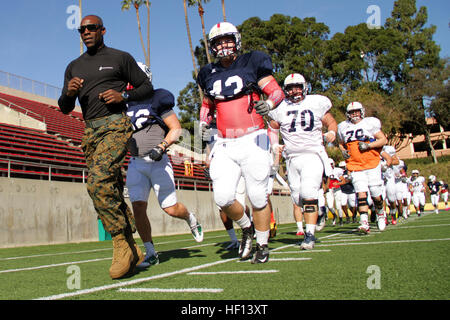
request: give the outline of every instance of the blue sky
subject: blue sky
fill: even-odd
[[[78,0],[18,0],[14,1],[2,1],[0,20],[3,26],[0,30],[1,47],[0,52],[0,70],[60,87],[62,86],[64,71],[68,63],[79,55],[80,48],[78,31],[67,29],[67,20],[71,14],[65,13],[70,5],[78,5]],[[191,79],[192,63],[188,44],[182,0],[152,0],[150,29],[151,43],[151,65],[155,87],[168,89],[177,97],[179,93]],[[257,16],[264,20],[277,13],[303,18],[312,16],[329,26],[331,31],[330,37],[337,32],[343,32],[347,26],[366,22],[371,14],[366,12],[369,5],[377,5],[381,10],[381,21],[382,25],[392,11],[394,0],[346,0],[342,1],[326,0],[305,1],[301,0],[225,0],[227,20],[237,26],[250,17]],[[137,23],[134,9],[121,12],[121,0],[82,0],[82,15],[97,14],[103,18],[106,29],[105,42],[108,46],[129,52],[139,61],[145,61],[137,31]],[[441,57],[450,56],[449,27],[450,0],[416,0],[417,7],[425,5],[428,9],[428,24],[437,25],[437,31],[433,39],[441,46]],[[212,25],[222,20],[221,0],[212,0],[204,6],[207,33]],[[197,8],[188,8],[189,20],[193,44],[197,46],[202,35]],[[141,16],[146,22],[146,12],[141,8]]]

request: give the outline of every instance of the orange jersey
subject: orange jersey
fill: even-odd
[[[339,138],[349,153],[350,158],[346,160],[347,169],[350,171],[359,171],[371,169],[377,167],[381,159],[380,158],[381,148],[377,149],[373,149],[362,152],[359,150],[358,143],[361,141],[369,142],[370,141],[374,141],[374,135],[381,131],[381,123],[377,118],[371,117],[367,117],[355,124],[347,120],[338,124],[338,134]]]

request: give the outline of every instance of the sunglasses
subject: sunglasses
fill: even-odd
[[[104,26],[96,24],[87,24],[89,25],[84,25],[79,27],[78,30],[80,34],[82,34],[84,33],[86,29],[91,32],[95,31]]]

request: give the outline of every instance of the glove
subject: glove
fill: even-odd
[[[359,141],[358,143],[358,147],[361,152],[363,152],[369,150],[370,148],[369,144],[365,142]]]
[[[212,129],[211,129],[207,126],[203,126],[202,129],[202,140],[205,141],[209,142],[211,139],[211,133]]]
[[[210,131],[211,131],[207,123],[205,122],[200,122],[200,134],[203,142],[204,141],[209,141],[210,139]]]
[[[350,157],[350,155],[348,151],[347,150],[343,150],[342,153],[343,156],[345,160],[349,159]]]
[[[259,115],[264,116],[266,115],[270,112],[272,108],[270,104],[265,100],[259,100],[255,102],[253,106],[257,114],[261,114]]]
[[[163,155],[165,152],[165,151],[162,147],[158,146],[157,146],[150,150],[149,155],[150,159],[154,160],[155,161],[159,161],[161,160]]]

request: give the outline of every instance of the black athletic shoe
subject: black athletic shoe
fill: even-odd
[[[239,249],[239,258],[242,259],[247,259],[250,255],[252,251],[252,247],[254,232],[252,228],[252,226],[250,226],[250,227],[242,229],[242,238]]]
[[[256,247],[256,251],[251,261],[252,264],[263,263],[264,263],[268,262],[269,258],[269,250],[268,245],[259,245],[257,242]]]
[[[303,250],[312,250],[314,247],[316,239],[314,235],[309,232],[307,232],[305,236],[304,241],[301,243],[300,248]]]

